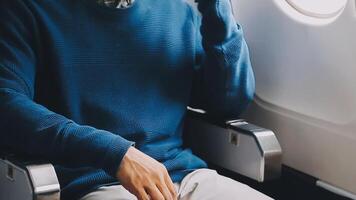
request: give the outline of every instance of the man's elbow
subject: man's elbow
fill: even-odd
[[[245,54],[245,59],[240,59],[239,65],[240,67],[236,68],[236,71],[232,71],[228,80],[229,85],[220,91],[220,95],[210,95],[209,102],[210,102],[207,110],[210,110],[211,115],[215,117],[222,118],[226,120],[235,119],[239,117],[247,108],[249,104],[253,101],[255,93],[255,79],[254,74],[248,54]]]
[[[246,42],[244,42],[239,61],[238,62],[240,67],[236,68],[239,75],[238,76],[234,76],[236,80],[233,82],[232,86],[225,99],[227,105],[226,112],[226,116],[230,119],[236,118],[240,116],[242,112],[246,110],[249,104],[253,101],[255,93],[255,78],[250,59],[249,54],[248,48]],[[234,73],[231,74],[234,75]]]
[[[252,68],[250,68],[247,73],[244,81],[240,82],[240,85],[230,92],[227,95],[225,99],[225,116],[230,119],[239,117],[247,108],[249,104],[253,101],[255,93],[255,81],[254,74],[252,70]]]
[[[217,118],[227,120],[237,119],[247,108],[252,101],[253,101],[255,92],[255,85],[254,80],[252,81],[253,80],[247,82],[245,86],[242,89],[241,87],[232,91],[226,93],[226,94],[225,98],[220,99],[214,103],[216,105],[214,106],[210,106],[210,109],[207,109],[211,116],[215,118]]]
[[[229,99],[229,96],[226,100],[226,102],[230,102],[225,105],[225,114],[224,114],[226,119],[235,119],[239,117],[247,108],[254,98],[255,90],[254,86],[251,85],[241,90],[238,95]]]
[[[244,88],[244,95],[243,93],[244,102],[246,102],[246,106],[253,101],[255,94],[255,80],[254,75],[252,71],[252,69],[249,75],[249,78],[247,79],[246,84]]]

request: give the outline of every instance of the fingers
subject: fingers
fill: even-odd
[[[165,198],[159,189],[154,185],[153,185],[148,188],[146,188],[146,190],[148,194],[151,198],[153,200],[169,200],[172,198]]]
[[[176,200],[177,198],[176,190],[172,181],[165,166],[154,159],[136,149],[132,147],[127,151],[121,163],[117,173],[117,178],[125,188],[136,196],[140,200]]]
[[[164,196],[165,200],[176,200],[177,198],[176,192],[174,186],[174,185],[170,177],[166,168],[162,163],[161,165],[161,176],[158,177],[158,181],[156,184],[157,187],[160,191],[163,196]]]
[[[173,197],[170,191],[165,183],[164,182],[162,186],[162,184],[158,185],[157,186],[157,187],[163,196],[165,200],[173,200]]]
[[[165,181],[164,179],[166,186],[167,186],[170,193],[174,200],[177,200],[178,197],[177,192],[171,179],[167,172],[166,176],[165,177]]]
[[[175,196],[171,194],[170,190],[166,186],[165,184],[161,185],[150,185],[152,186],[145,188],[147,189],[142,189],[137,192],[136,192],[135,196],[140,200],[176,200],[176,198]]]
[[[139,189],[136,193],[137,194],[133,194],[139,199],[137,200],[150,200],[150,199],[146,191],[142,188],[143,189]]]

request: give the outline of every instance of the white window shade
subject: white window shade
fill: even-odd
[[[347,2],[347,0],[286,0],[288,3],[298,11],[303,14],[311,17],[322,18],[329,18],[334,17],[340,13],[344,8]]]

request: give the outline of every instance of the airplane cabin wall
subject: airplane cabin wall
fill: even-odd
[[[356,5],[355,0],[313,0],[314,4],[304,10],[293,3],[299,1],[291,0],[233,0],[234,11],[238,21],[242,24],[251,54],[251,58],[256,77],[256,98],[244,116],[247,120],[271,129],[275,131],[284,151],[283,162],[286,165],[318,178],[321,180],[350,192],[356,194],[356,87]],[[329,6],[319,8],[314,5],[322,5],[330,2]],[[317,9],[315,13],[311,9]]]

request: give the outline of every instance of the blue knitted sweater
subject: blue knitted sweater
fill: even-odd
[[[0,147],[17,151],[44,158],[55,164],[62,189],[62,199],[76,199],[102,185],[117,184],[115,173],[127,149],[134,144],[140,150],[164,164],[167,168],[174,182],[178,182],[188,173],[195,169],[206,167],[205,162],[192,154],[190,150],[182,147],[181,130],[187,106],[202,108],[214,117],[229,118],[236,117],[247,105],[254,93],[254,80],[247,47],[240,28],[234,20],[229,0],[199,0],[199,11],[192,9],[184,0],[137,0],[131,8],[123,10],[100,6],[93,0],[0,0]]]

